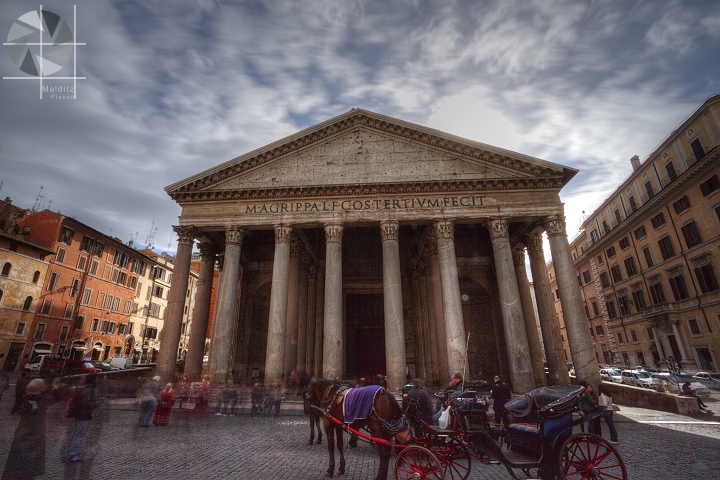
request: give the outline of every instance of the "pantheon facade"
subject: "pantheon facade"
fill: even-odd
[[[500,373],[517,393],[545,384],[568,383],[566,362],[545,266],[542,235],[547,233],[577,376],[597,384],[599,376],[578,282],[570,253],[559,192],[577,170],[357,108],[169,186],[165,190],[181,207],[174,278],[169,295],[157,373],[169,380],[174,374],[191,253],[197,241],[202,261],[184,374],[195,377],[201,374],[214,267],[221,267],[211,334],[209,369],[214,383],[245,382],[261,377],[267,384],[281,381],[287,373],[298,368],[315,376],[348,378],[385,374],[390,388],[400,388],[408,377],[422,376],[429,384],[445,384],[453,373],[464,372],[466,378],[489,380]],[[525,265],[526,249],[534,282],[541,334],[537,328]],[[551,374],[546,381],[544,361]]]

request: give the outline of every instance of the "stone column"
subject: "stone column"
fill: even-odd
[[[555,216],[547,219],[544,223],[544,227],[547,233],[561,302],[567,335],[576,376],[578,381],[584,380],[597,387],[601,380],[597,360],[595,355],[594,346],[584,308],[585,306],[577,279],[577,272],[572,259],[565,227],[564,216]]]
[[[343,371],[343,334],[342,311],[342,240],[343,228],[342,224],[333,223],[325,225],[326,244],[325,285],[323,343],[323,377],[333,380],[337,376],[342,377]]]
[[[386,371],[389,389],[394,390],[401,389],[405,382],[406,359],[405,354],[405,339],[403,309],[402,289],[400,269],[399,240],[399,223],[394,220],[387,220],[380,223],[383,253],[383,286],[385,341]]]
[[[443,311],[445,322],[445,327],[448,362],[450,372],[463,372],[466,360],[466,341],[460,294],[458,272],[454,246],[454,220],[435,220],[434,224],[437,243],[438,257],[440,272]]]
[[[292,232],[292,227],[285,225],[278,225],[274,226],[275,234],[275,246],[269,316],[265,369],[265,385],[268,386],[274,383],[281,383],[283,379],[286,331],[287,327],[287,318],[290,251],[290,239]]]
[[[426,347],[429,363],[428,378],[425,379],[427,385],[432,385],[437,381],[441,381],[445,378],[445,373],[441,376],[439,371],[438,360],[438,341],[436,324],[432,309],[432,292],[428,285],[427,276],[427,272],[430,266],[430,259],[428,254],[424,254],[421,259],[418,265],[419,272],[418,285],[418,303],[420,306],[422,318],[424,319],[424,324],[427,328],[427,333],[428,343]]]
[[[569,374],[562,344],[559,321],[555,309],[543,251],[543,243],[542,234],[538,233],[526,235],[524,242],[528,252],[535,291],[541,330],[549,376],[548,381],[550,385],[564,385],[570,383]]]
[[[655,344],[660,358],[660,362],[664,362],[666,361],[666,357],[664,352],[664,348],[662,345],[662,341],[660,337],[659,333],[656,327],[651,327],[652,329],[654,341]]]
[[[287,316],[284,361],[284,374],[288,373],[296,368],[298,345],[299,285],[300,267],[300,258],[301,244],[298,240],[292,239],[290,245],[289,273],[288,282],[287,305]]]
[[[308,327],[307,323],[308,297],[308,274],[307,261],[301,255],[300,262],[298,293],[298,332],[296,365],[295,369],[306,372],[307,352],[307,341]]]
[[[196,232],[193,227],[183,226],[177,226],[172,228],[178,236],[178,247],[173,268],[173,280],[168,295],[168,300],[162,332],[155,373],[161,377],[161,382],[170,382],[174,381],[178,349],[181,333],[186,291],[188,287],[191,255]]]
[[[690,363],[694,363],[693,358],[688,354],[684,337],[679,327],[678,326],[678,322],[671,322],[672,329],[676,338],[676,342],[681,355],[682,359],[679,363],[686,364]]]
[[[437,238],[434,234],[429,236],[426,245],[429,256],[429,295],[432,305],[432,309],[433,327],[435,332],[438,363],[438,372],[441,387],[449,381],[449,377],[455,373],[448,364],[448,353],[444,311],[439,256],[438,258]]]
[[[506,343],[508,365],[510,372],[510,381],[514,392],[523,393],[532,390],[535,386],[526,330],[522,307],[509,239],[508,220],[489,220],[488,224],[492,243],[496,275],[498,283],[498,292],[503,320],[503,327]]]
[[[192,314],[192,320],[184,371],[190,380],[196,380],[201,377],[206,336],[209,320],[209,313],[215,265],[217,253],[217,249],[212,243],[200,243],[201,261],[199,275],[195,297],[195,302]]]
[[[240,270],[240,251],[245,232],[242,228],[235,226],[227,226],[225,234],[226,239],[223,270],[220,278],[216,302],[216,311],[212,329],[209,368],[211,379],[214,384],[226,383],[228,379],[228,372],[231,367],[230,363],[234,336],[234,329],[237,313],[237,289]]]
[[[311,376],[315,374],[315,349],[317,344],[315,342],[315,326],[317,289],[317,265],[311,265],[308,270],[308,285],[307,304],[308,306],[306,315],[307,323],[307,350],[305,370]]]
[[[544,371],[544,357],[540,337],[539,337],[528,277],[525,265],[525,248],[522,244],[520,247],[512,250],[513,259],[524,319],[533,376],[535,382],[535,386],[539,387],[547,384]]]
[[[324,296],[325,290],[324,273],[323,269],[318,266],[316,273],[316,289],[315,312],[314,365],[313,375],[320,378],[323,373],[323,338],[324,332],[323,328],[324,322]]]

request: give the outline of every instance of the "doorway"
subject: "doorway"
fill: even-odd
[[[385,375],[386,368],[384,322],[384,306],[382,294],[347,294],[346,299],[346,374],[349,378],[374,376],[379,373]]]
[[[20,358],[24,349],[24,343],[11,343],[7,358],[2,371],[14,371],[16,368],[20,360]]]

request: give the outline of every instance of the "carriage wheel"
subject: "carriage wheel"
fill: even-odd
[[[406,447],[397,455],[394,468],[395,476],[395,480],[402,480],[406,479],[419,480],[444,480],[444,471],[443,466],[436,456],[432,452],[425,448],[413,445]]]
[[[446,441],[439,439],[428,444],[427,446],[438,458],[445,466],[446,476],[453,480],[465,480],[469,477],[471,468],[471,454],[467,447],[453,438]]]
[[[563,479],[612,479],[627,480],[627,474],[624,463],[616,449],[608,442],[598,435],[586,433],[581,433],[570,437],[562,446],[559,461]]]

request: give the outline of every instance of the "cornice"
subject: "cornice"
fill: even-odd
[[[569,168],[558,165],[554,168],[550,168],[551,163],[469,140],[465,140],[442,132],[376,114],[358,109],[265,147],[236,158],[218,167],[206,171],[184,181],[169,186],[165,189],[170,196],[177,201],[187,201],[186,194],[193,192],[199,192],[232,177],[264,165],[285,155],[291,154],[316,143],[327,141],[331,138],[357,127],[365,127],[392,136],[419,143],[461,156],[471,160],[479,161],[526,174],[534,181],[537,177],[557,180],[561,188],[573,174]],[[547,163],[546,167],[540,163]]]

